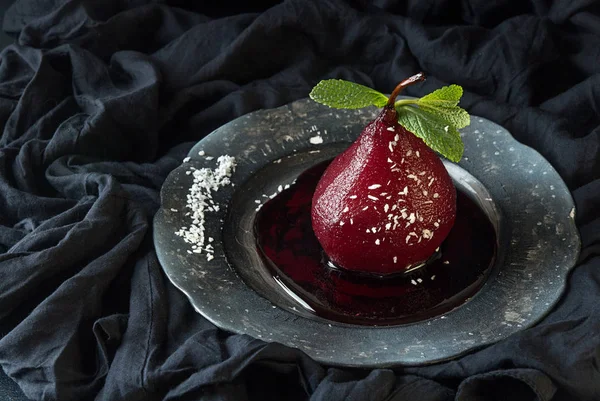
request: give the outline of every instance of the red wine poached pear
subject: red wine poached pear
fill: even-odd
[[[331,162],[318,182],[312,198],[311,216],[314,233],[327,256],[335,265],[350,271],[386,275],[410,270],[424,263],[433,256],[452,228],[456,217],[456,190],[449,175],[437,154],[420,139],[400,125],[394,103],[400,90],[409,85],[424,79],[423,74],[417,74],[398,85],[377,117],[367,125],[355,142]]]
[[[311,221],[311,210],[313,194],[320,178],[329,163],[324,162],[302,173],[291,187],[283,191],[263,205],[255,218],[255,234],[257,239],[258,251],[278,283],[283,286],[282,293],[293,293],[308,306],[307,310],[329,320],[353,324],[374,325],[390,325],[411,323],[443,314],[464,303],[478,291],[484,283],[493,265],[497,246],[494,228],[484,212],[466,195],[459,190],[457,198],[457,217],[454,225],[438,252],[422,267],[412,272],[381,276],[337,268],[331,263],[313,232]]]

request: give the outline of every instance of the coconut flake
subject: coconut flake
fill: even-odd
[[[320,136],[319,135],[309,138],[309,142],[312,144],[322,144],[323,142],[323,138]]]
[[[218,166],[213,170],[209,168],[196,169],[192,168],[190,171],[193,177],[193,181],[187,196],[186,208],[191,209],[189,216],[191,221],[189,227],[183,227],[178,231],[174,233],[182,238],[186,243],[191,245],[192,253],[201,253],[204,249],[208,262],[214,258],[214,249],[210,246],[205,247],[205,237],[204,233],[205,215],[208,211],[217,211],[219,208],[212,199],[212,192],[216,192],[221,188],[231,184],[230,177],[235,170],[236,164],[234,157],[223,155],[217,159]],[[205,154],[201,150],[200,155]]]

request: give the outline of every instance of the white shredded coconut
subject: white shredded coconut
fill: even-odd
[[[310,138],[309,137],[309,142],[312,144],[322,144],[323,142],[323,140],[321,136],[318,135]]]
[[[219,207],[212,198],[212,192],[216,192],[222,187],[231,184],[230,178],[235,169],[236,163],[234,157],[224,155],[217,159],[218,166],[213,170],[207,168],[197,169],[193,167],[187,173],[193,174],[193,182],[189,190],[187,197],[186,208],[192,209],[189,215],[191,221],[189,227],[183,227],[178,231],[174,233],[183,238],[186,243],[190,244],[193,253],[201,253],[204,249],[208,262],[214,258],[214,248],[210,245],[205,246],[204,226],[205,220],[205,213],[208,211],[218,211]],[[208,238],[208,242],[212,242],[213,238]]]

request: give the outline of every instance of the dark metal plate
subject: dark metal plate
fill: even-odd
[[[490,121],[473,116],[470,126],[461,131],[465,145],[465,155],[459,164],[444,162],[456,185],[467,191],[487,213],[497,230],[499,249],[494,270],[479,293],[463,305],[444,315],[409,325],[386,327],[369,327],[331,322],[310,314],[273,279],[258,256],[252,228],[258,200],[278,192],[279,187],[291,182],[305,169],[334,156],[350,144],[377,112],[376,108],[357,110],[334,110],[304,99],[283,107],[251,113],[222,126],[197,144],[190,152],[190,159],[172,172],[162,187],[162,207],[154,220],[154,239],[159,259],[169,279],[186,294],[198,312],[223,329],[299,348],[318,361],[334,365],[369,367],[431,363],[451,358],[502,339],[537,322],[552,309],[564,290],[569,270],[575,265],[580,249],[580,238],[574,222],[575,210],[570,193],[558,174],[540,154],[514,140],[508,131]],[[205,235],[214,238],[214,259],[208,261],[205,254],[189,254],[190,246],[174,233],[190,223],[186,208],[186,198],[193,179],[186,173],[190,168],[215,167],[218,156],[227,154],[236,158],[237,168],[231,179],[235,186],[227,186],[214,193],[214,201],[220,206],[219,211],[206,214]]]

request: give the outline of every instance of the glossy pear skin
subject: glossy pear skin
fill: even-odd
[[[427,260],[441,244],[452,228],[456,215],[456,190],[440,158],[421,140],[398,124],[396,111],[390,107],[385,107],[376,119],[367,126],[355,142],[345,151],[333,160],[322,176],[313,195],[311,215],[314,232],[329,259],[340,267],[350,270],[384,275],[404,271]]]

